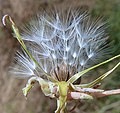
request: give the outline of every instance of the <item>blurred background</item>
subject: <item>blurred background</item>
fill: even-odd
[[[19,43],[14,39],[11,33],[11,30],[4,27],[0,21],[0,113],[53,113],[56,107],[56,101],[48,98],[49,97],[46,97],[41,93],[39,85],[37,83],[36,85],[29,94],[27,100],[24,97],[22,93],[22,88],[25,86],[26,80],[21,79],[17,79],[9,75],[8,70],[8,68],[12,61],[15,53],[20,47]],[[120,0],[0,0],[0,19],[1,21],[2,17],[6,14],[9,14],[14,20],[18,27],[24,22],[32,16],[38,13],[39,12],[41,12],[41,8],[48,10],[50,7],[54,5],[57,7],[62,6],[63,8],[67,8],[70,6],[77,8],[79,8],[80,7],[90,11],[91,15],[94,17],[99,16],[104,17],[103,19],[108,22],[108,33],[112,42],[112,47],[111,51],[113,51],[112,56],[116,56],[115,55],[120,53],[119,42],[120,44]],[[111,96],[98,99],[90,101],[84,101],[71,113],[120,113],[120,95],[113,95],[115,96]],[[100,87],[106,90],[120,88],[120,68],[119,68],[101,83],[103,85]],[[104,72],[112,68],[118,61],[118,60],[115,61],[110,63],[95,70],[90,75],[85,78],[81,78],[85,81],[89,81],[90,83],[90,80],[96,78],[96,74],[100,75]]]

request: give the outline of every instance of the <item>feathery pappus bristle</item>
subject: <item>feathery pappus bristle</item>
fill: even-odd
[[[42,15],[38,15],[37,18],[31,20],[29,24],[24,27],[23,31],[25,32],[21,33],[22,38],[25,42],[28,50],[30,51],[32,55],[40,65],[44,71],[57,79],[61,81],[63,80],[67,80],[74,74],[92,66],[99,62],[105,58],[109,55],[109,50],[108,46],[109,46],[107,33],[105,33],[106,27],[105,23],[101,23],[101,19],[97,18],[98,19],[92,19],[90,15],[86,12],[78,13],[78,11],[69,10],[66,14],[59,12],[54,12],[54,15],[50,15],[46,13]],[[36,75],[41,76],[45,74],[38,70],[33,61],[26,55],[24,55],[20,53],[15,59],[17,59],[17,65],[14,67],[12,67],[13,71],[12,71],[14,74],[22,76],[23,75],[27,77]],[[33,71],[37,70],[37,72]]]
[[[35,75],[34,72],[34,71],[36,68],[35,63],[29,58],[27,54],[18,52],[16,54],[16,58],[15,56],[13,64],[14,65],[10,66],[10,73],[11,73],[18,76],[23,78],[24,77],[29,77]]]

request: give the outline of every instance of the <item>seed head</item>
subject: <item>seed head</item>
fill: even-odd
[[[91,82],[86,84],[80,84],[80,77],[91,70],[96,68],[115,59],[120,57],[120,54],[103,62],[99,64],[96,64],[105,57],[106,59],[109,52],[109,48],[108,37],[105,32],[106,26],[105,28],[105,23],[101,23],[101,19],[95,19],[91,20],[91,18],[88,13],[84,12],[82,13],[78,13],[75,11],[69,10],[66,14],[55,12],[54,15],[49,16],[48,14],[44,14],[39,16],[35,19],[31,20],[31,22],[25,28],[23,33],[19,34],[19,30],[10,16],[6,15],[3,18],[3,23],[6,27],[6,21],[7,19],[12,28],[14,32],[17,39],[23,48],[23,53],[19,52],[15,58],[16,63],[11,68],[11,72],[22,77],[30,77],[27,84],[25,88],[23,88],[23,93],[25,97],[33,86],[36,80],[41,87],[42,92],[47,96],[57,99],[57,109],[54,113],[65,113],[69,110],[66,109],[67,102],[71,100],[92,99],[95,97],[97,98],[111,95],[116,94],[120,94],[120,89],[116,90],[106,91],[99,89],[94,89],[98,87],[100,82],[115,70],[120,64],[119,62],[110,70]]]
[[[106,30],[105,23],[102,23],[100,19],[91,19],[90,15],[86,12],[79,13],[74,11],[69,10],[66,14],[55,12],[55,14],[53,15],[49,15],[45,13],[42,15],[38,15],[36,19],[31,20],[29,24],[24,27],[24,31],[21,35],[23,40],[25,40],[27,48],[31,53],[33,57],[37,60],[44,71],[59,80],[66,80],[76,73],[81,71],[94,65],[104,59],[108,53],[109,54],[107,46],[108,46],[108,40],[107,42],[108,37],[104,30]],[[12,72],[18,75],[25,75],[26,77],[35,75],[34,71],[35,71],[37,67],[33,62],[29,60],[28,56],[27,56],[20,53],[19,54],[17,58],[17,68],[15,67]],[[39,69],[39,73],[37,73],[37,76],[42,76],[44,75]]]

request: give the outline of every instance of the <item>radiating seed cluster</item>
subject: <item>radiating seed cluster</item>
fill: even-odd
[[[25,32],[21,33],[22,38],[25,42],[28,49],[40,65],[44,71],[57,79],[61,81],[64,80],[66,81],[69,77],[80,71],[92,66],[100,61],[103,57],[106,58],[109,50],[107,46],[109,47],[107,34],[105,32],[106,26],[105,28],[105,23],[102,23],[100,19],[91,19],[90,15],[86,12],[81,12],[69,10],[66,14],[61,13],[56,11],[53,15],[45,13],[42,15],[37,16],[37,18],[31,20],[29,24],[24,27],[24,31]],[[31,59],[24,53],[18,53],[17,57],[14,59],[17,61],[12,68],[11,72],[22,77],[39,76],[45,75],[37,68],[37,67]]]

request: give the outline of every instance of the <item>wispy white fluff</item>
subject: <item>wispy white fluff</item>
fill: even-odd
[[[35,75],[35,73],[34,73],[36,69],[36,66],[34,62],[24,53],[22,53],[18,52],[16,55],[15,59],[14,57],[14,62],[12,66],[10,67],[10,71],[11,73],[16,75],[20,77],[29,77]]]
[[[108,49],[107,35],[105,32],[106,26],[105,28],[105,23],[102,23],[100,19],[93,19],[93,21],[87,12],[79,13],[78,12],[69,10],[67,14],[62,14],[64,13],[57,12],[53,15],[44,14],[39,16],[31,21],[25,28],[24,33],[20,34],[22,35],[22,39],[26,41],[28,49],[32,54],[38,62],[44,71],[49,74],[51,70],[58,66],[63,62],[67,65],[69,71],[73,67],[77,68],[76,69],[76,73],[95,64],[101,61],[104,57],[107,58],[106,54],[109,54]],[[17,65],[20,68],[13,68],[13,72],[16,74],[24,75],[28,75],[29,76],[34,75],[35,65],[33,61],[32,61],[27,57],[20,54],[16,59],[18,60]],[[41,71],[39,74],[42,75]]]

